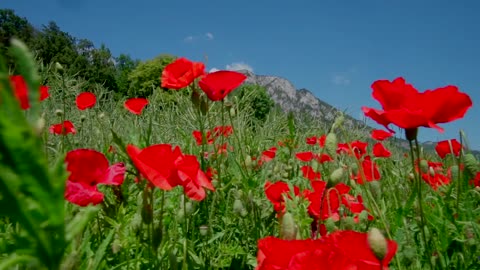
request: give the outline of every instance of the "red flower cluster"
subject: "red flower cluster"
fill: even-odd
[[[123,163],[117,163],[109,167],[109,163],[106,157],[101,153],[94,150],[86,149],[77,149],[67,153],[65,160],[67,164],[67,170],[70,174],[66,184],[65,198],[72,203],[82,206],[86,206],[89,204],[97,205],[103,201],[104,194],[99,191],[97,187],[98,184],[111,185],[120,185],[124,182],[125,167]]]
[[[422,126],[436,129],[443,133],[443,129],[436,124],[450,122],[463,117],[468,109],[472,106],[472,101],[468,95],[460,92],[456,86],[448,86],[432,90],[428,90],[422,93],[418,92],[412,85],[406,83],[404,79],[400,77],[392,81],[384,80],[375,81],[372,85],[373,93],[373,98],[377,100],[382,106],[382,110],[375,109],[367,107],[362,107],[363,113],[392,132],[388,125],[393,124],[401,128],[408,129],[414,129]]]
[[[232,126],[218,126],[213,129],[214,130],[209,130],[206,132],[205,139],[206,144],[213,144],[216,140],[217,138],[221,136],[226,137],[230,136],[233,132],[233,130]],[[197,145],[202,145],[203,141],[202,135],[201,131],[197,130],[196,130],[192,132],[192,134],[196,141]]]
[[[183,154],[178,146],[173,148],[170,144],[158,144],[152,145],[143,149],[140,149],[132,145],[128,145],[126,150],[135,166],[143,177],[149,181],[153,185],[164,190],[170,190],[174,187],[178,186],[182,186],[186,195],[195,200],[200,201],[204,199],[206,195],[204,188],[214,191],[214,188],[210,180],[202,170],[196,156],[192,155]]]
[[[331,269],[349,270],[353,269],[372,270],[383,269],[387,270],[390,262],[396,253],[398,246],[396,242],[391,240],[387,240],[387,253],[381,261],[374,254],[367,238],[367,233],[363,233],[352,231],[338,231],[317,240],[305,239],[307,240],[284,240],[272,237],[263,238],[258,241],[258,250],[257,259],[258,265],[256,270],[285,270],[289,269],[304,270]]]
[[[70,133],[72,134],[76,134],[76,131],[74,126],[72,122],[68,120],[65,120],[63,123],[51,125],[49,129],[50,133],[57,135],[66,135]]]

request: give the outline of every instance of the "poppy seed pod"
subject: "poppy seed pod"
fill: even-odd
[[[292,240],[296,239],[297,230],[296,229],[296,225],[293,217],[291,213],[287,212],[282,216],[281,225],[281,230],[280,235],[281,233],[281,238],[285,240]]]
[[[325,149],[330,156],[335,156],[338,142],[336,134],[332,132],[329,132],[326,138],[325,145]]]
[[[64,114],[63,110],[58,109],[56,110],[55,111],[56,116],[60,117]]]
[[[84,122],[86,120],[86,116],[85,115],[81,115],[80,120],[82,122]]]
[[[376,257],[379,261],[383,261],[384,258],[388,251],[388,244],[385,238],[381,232],[376,228],[372,228],[368,233],[368,237],[367,237],[370,248],[372,250]]]

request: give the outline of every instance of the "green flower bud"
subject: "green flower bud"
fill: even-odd
[[[236,199],[234,202],[233,208],[233,212],[238,215],[239,215],[243,212],[241,211],[245,211],[242,201],[240,199]]]
[[[281,222],[281,230],[280,234],[282,239],[287,240],[292,240],[296,239],[296,233],[297,235],[296,229],[296,225],[293,216],[288,212],[283,215]]]
[[[344,176],[344,169],[340,167],[340,168],[335,169],[330,175],[330,177],[331,185],[335,185],[341,181]]]
[[[235,117],[236,113],[235,109],[232,107],[231,107],[229,112],[231,117]]]
[[[116,239],[112,242],[111,246],[113,254],[115,254],[119,252],[120,251],[122,247],[121,242],[118,238],[114,238]]]
[[[252,167],[252,159],[250,155],[247,155],[245,159],[245,166],[249,168]]]
[[[58,109],[56,110],[55,111],[56,116],[60,117],[64,114],[63,110]]]
[[[336,155],[336,151],[338,144],[338,142],[337,137],[335,133],[332,132],[327,134],[325,142],[325,149],[328,154],[332,157],[333,157]]]
[[[384,259],[388,251],[388,245],[387,241],[381,232],[376,228],[372,228],[368,233],[368,237],[367,237],[370,248],[373,252],[378,260],[381,261]]]
[[[200,233],[202,236],[206,236],[208,233],[209,228],[208,225],[201,225],[199,228]]]
[[[427,160],[422,159],[420,162],[420,168],[423,173],[427,173],[429,169],[428,162]]]
[[[194,206],[192,202],[190,201],[189,201],[185,203],[185,211],[187,216],[191,216],[189,215],[193,214],[194,210]]]

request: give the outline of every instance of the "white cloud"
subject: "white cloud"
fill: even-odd
[[[228,70],[237,71],[242,70],[246,70],[252,72],[253,72],[253,68],[249,65],[243,62],[236,62],[226,65],[226,69]]]
[[[213,67],[215,68],[211,68],[209,71],[209,73],[212,73],[220,70],[220,69]]]
[[[196,38],[195,37],[190,35],[191,36],[188,36],[184,38],[184,42],[190,43],[188,42],[194,42],[192,41]]]
[[[208,40],[213,40],[214,39],[214,35],[212,33],[208,32],[205,34],[205,36],[207,39]]]
[[[334,74],[332,78],[332,83],[336,85],[343,86],[349,85],[351,81],[348,77],[347,75],[343,74]]]

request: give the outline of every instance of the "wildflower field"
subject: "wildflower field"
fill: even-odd
[[[364,114],[386,128],[366,132],[346,128],[342,113],[330,124],[299,120],[296,116],[278,111],[271,111],[262,122],[255,120],[252,109],[245,105],[253,95],[237,95],[235,91],[246,79],[245,75],[232,71],[206,72],[204,63],[178,58],[158,75],[158,84],[172,92],[168,99],[157,91],[147,98],[138,97],[117,101],[102,87],[85,89],[81,82],[66,75],[60,63],[47,70],[38,67],[26,45],[14,39],[9,51],[15,60],[17,74],[10,74],[5,60],[0,62],[0,269],[376,269],[480,269],[480,164],[469,150],[464,135],[437,143],[434,151],[426,151],[418,144],[424,128],[433,128],[441,132],[450,122],[462,118],[472,106],[471,98],[453,85],[420,92],[401,77],[379,80],[361,90],[379,102],[379,108],[362,108]],[[403,149],[392,140],[394,130],[405,134],[410,147]]]

